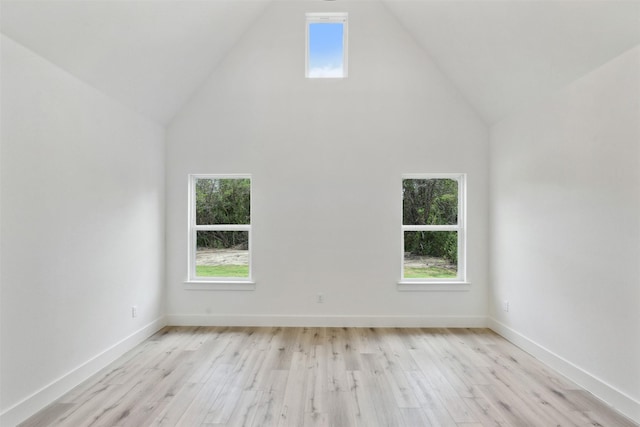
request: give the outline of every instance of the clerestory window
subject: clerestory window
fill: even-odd
[[[347,78],[347,13],[307,13],[306,18],[306,77],[311,78]]]

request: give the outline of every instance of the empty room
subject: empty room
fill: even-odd
[[[266,0],[0,0],[0,172],[0,427],[67,426],[201,426],[386,427],[574,426],[631,427],[640,425],[640,1]]]

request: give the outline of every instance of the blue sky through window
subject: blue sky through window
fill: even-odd
[[[309,53],[308,76],[311,77],[339,78],[344,77],[344,48],[343,44],[344,36],[344,24],[339,22],[317,23],[309,23]]]

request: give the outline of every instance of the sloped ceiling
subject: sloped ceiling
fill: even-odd
[[[286,0],[170,0],[122,1],[81,0],[63,1],[1,0],[0,30],[6,35],[128,106],[163,124],[168,123],[223,59],[225,55],[272,1],[282,2]],[[560,1],[543,1],[363,0],[359,1],[381,1],[456,86],[488,124],[541,99],[640,43],[640,1]],[[316,0],[292,0],[308,2],[311,11]],[[339,0],[332,3],[340,10]]]
[[[96,88],[160,123],[165,124],[175,115],[190,96],[206,79],[228,51],[260,14],[269,2],[265,0],[210,0],[204,1],[170,0],[121,1],[117,0],[28,1],[1,1],[1,32]]]
[[[508,114],[540,100],[640,43],[640,2],[635,1],[425,1],[386,0],[385,4],[478,111],[487,123],[493,123]]]

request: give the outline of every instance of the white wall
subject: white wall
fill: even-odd
[[[1,399],[2,425],[10,426],[54,399],[60,393],[157,328],[163,312],[164,183],[163,128],[134,113],[8,38],[2,36],[2,84],[1,225],[2,237],[1,260]],[[139,317],[132,319],[131,305],[138,305]]]
[[[590,391],[613,404],[624,412],[640,421],[640,228],[640,47],[637,47],[575,82],[544,104],[492,126],[491,137],[492,288],[490,313],[494,320],[493,327],[586,386]],[[507,299],[510,303],[510,311],[504,312],[501,305]]]
[[[382,5],[372,2],[313,3],[301,2],[274,2],[241,40],[167,130],[167,272],[169,321],[174,323],[291,324],[484,324],[487,304],[487,187],[488,129]],[[472,282],[469,292],[399,292],[396,285],[400,277],[401,173],[460,172],[468,173],[469,221],[468,279]],[[192,291],[183,289],[187,273],[187,175],[191,173],[253,173],[253,225],[255,292]],[[305,80],[305,12],[328,10],[349,12],[349,77],[344,80]],[[325,304],[314,303],[317,291],[325,293]]]

